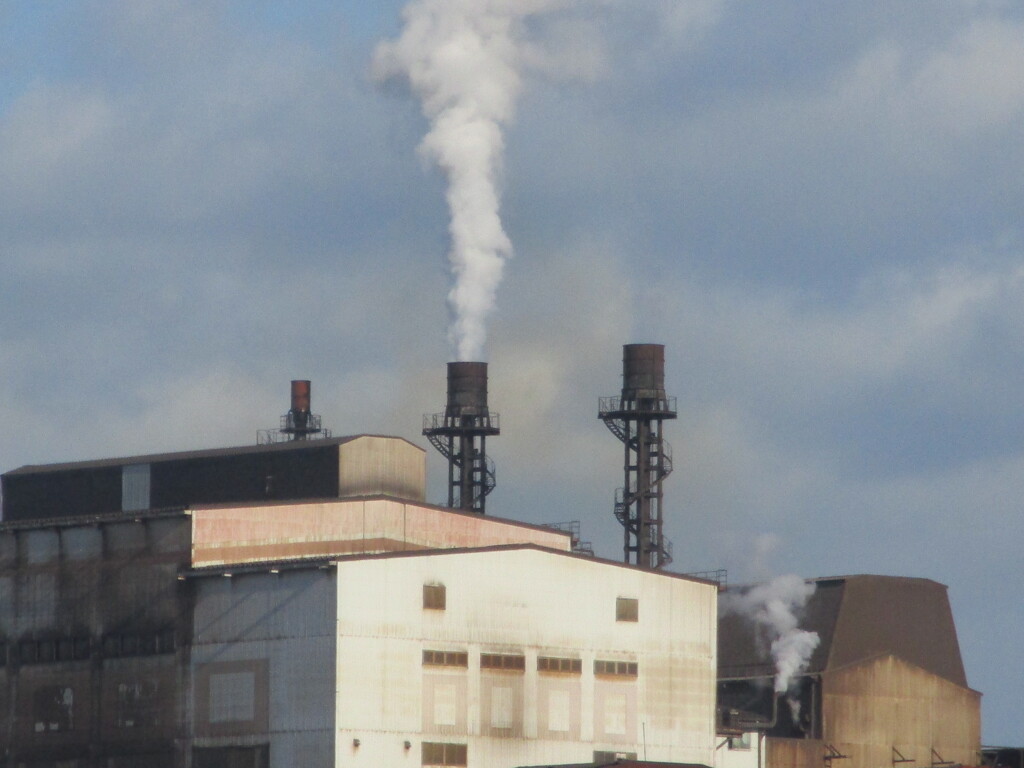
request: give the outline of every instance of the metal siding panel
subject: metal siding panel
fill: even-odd
[[[932,747],[946,760],[964,764],[975,764],[980,746],[980,702],[978,694],[895,657],[888,655],[827,675],[824,693],[825,740],[851,756],[850,761],[844,761],[844,768],[877,768],[877,764],[891,764],[893,746],[905,757],[920,765],[933,763]]]
[[[530,550],[469,553],[409,558],[338,562],[338,662],[337,705],[340,753],[345,756],[352,738],[360,738],[359,756],[376,766],[404,766],[398,755],[389,758],[383,743],[397,737],[408,738],[417,748],[421,738],[424,680],[435,672],[422,667],[423,649],[468,651],[471,665],[464,673],[467,685],[464,734],[445,734],[445,740],[468,743],[471,766],[516,765],[589,761],[598,745],[593,742],[593,663],[596,658],[631,659],[639,661],[640,677],[628,686],[636,696],[635,732],[624,748],[641,753],[645,731],[648,759],[711,763],[714,729],[716,587],[601,563]],[[480,651],[525,654],[523,725],[526,734],[536,733],[538,655],[578,655],[582,660],[580,716],[582,732],[578,740],[487,737],[485,690],[478,664]],[[422,609],[422,583],[444,583],[447,589],[447,608],[442,612]],[[615,622],[616,597],[637,596],[640,603],[640,622]],[[659,688],[652,678],[665,673],[679,683]],[[624,749],[622,742],[608,748]]]
[[[339,471],[338,497],[385,495],[416,501],[425,500],[425,451],[405,441],[375,436],[362,436],[340,446],[338,451]]]

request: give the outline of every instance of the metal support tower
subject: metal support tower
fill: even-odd
[[[311,382],[307,380],[291,380],[291,409],[280,417],[280,425],[278,429],[258,430],[257,441],[260,445],[291,441],[331,437],[331,430],[322,428],[321,416],[311,413]]]
[[[671,543],[663,536],[663,481],[672,470],[671,446],[662,437],[663,421],[676,418],[676,398],[666,396],[664,388],[664,346],[655,344],[630,344],[623,347],[623,386],[621,396],[599,398],[599,417],[624,445],[624,487],[616,491],[615,515],[624,528],[624,561],[652,569],[661,568],[671,562]]]
[[[487,363],[479,362],[448,362],[448,401],[444,412],[424,415],[423,433],[448,462],[448,506],[481,514],[485,514],[485,498],[495,487],[495,473],[493,463],[486,455],[486,437],[500,434],[498,414],[489,412],[487,401]]]

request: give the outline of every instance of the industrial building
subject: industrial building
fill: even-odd
[[[865,575],[813,580],[814,589],[800,617],[800,629],[816,632],[820,641],[806,668],[786,695],[775,696],[771,682],[776,672],[767,645],[747,617],[723,609],[719,621],[719,687],[720,729],[726,733],[755,732],[750,748],[759,750],[765,768],[907,768],[933,768],[980,764],[980,693],[968,688],[946,586],[926,579]]]
[[[210,451],[22,468],[3,476],[5,499],[16,513],[0,526],[0,748],[15,768],[265,768],[269,766],[507,766],[590,762],[624,755],[709,765],[714,741],[716,583],[574,554],[568,533],[423,503],[424,451],[400,438],[357,436]]]
[[[979,764],[980,694],[968,688],[945,587],[924,579],[860,576],[816,580],[799,625],[821,641],[786,695],[773,693],[774,665],[754,623],[719,608],[719,583],[666,571],[672,546],[663,533],[663,482],[674,467],[662,423],[676,417],[675,399],[665,395],[663,347],[645,344],[624,346],[622,394],[600,400],[598,415],[623,445],[623,486],[615,494],[614,515],[623,527],[623,563],[585,557],[571,532],[487,516],[484,500],[496,485],[485,437],[498,435],[498,415],[488,408],[486,363],[449,363],[446,409],[424,418],[423,433],[448,463],[448,507],[425,503],[426,451],[404,439],[377,435],[332,437],[309,408],[309,381],[292,382],[292,409],[253,446],[25,467],[3,474],[4,517],[0,527],[0,754],[8,768],[232,768],[468,766],[479,768],[603,765],[700,765],[721,768],[941,768]]]

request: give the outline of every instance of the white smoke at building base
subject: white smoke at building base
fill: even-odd
[[[486,320],[495,307],[495,296],[505,262],[514,251],[501,223],[499,184],[504,150],[503,127],[512,119],[522,84],[522,69],[530,54],[525,39],[525,20],[572,4],[570,0],[412,0],[403,11],[404,27],[398,39],[379,44],[374,54],[374,73],[378,80],[404,79],[419,100],[431,127],[418,148],[422,156],[440,167],[447,180],[447,201],[450,212],[451,249],[449,257],[455,282],[447,298],[454,318],[449,333],[458,360],[481,360],[486,336]]]
[[[799,721],[799,703],[794,695],[795,681],[807,668],[812,654],[820,643],[818,633],[799,629],[799,614],[817,587],[795,575],[783,575],[739,593],[728,593],[723,603],[723,610],[741,615],[754,623],[757,637],[767,643],[775,666],[774,691],[777,695],[786,694],[792,711],[794,722]]]

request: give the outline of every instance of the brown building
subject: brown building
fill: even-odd
[[[859,575],[814,580],[815,590],[805,606],[799,627],[819,634],[819,644],[789,697],[776,697],[773,692],[774,669],[766,644],[746,618],[723,611],[719,621],[719,707],[722,732],[763,729],[766,768],[933,768],[957,765],[977,765],[980,761],[980,693],[968,687],[945,585],[927,579]]]

